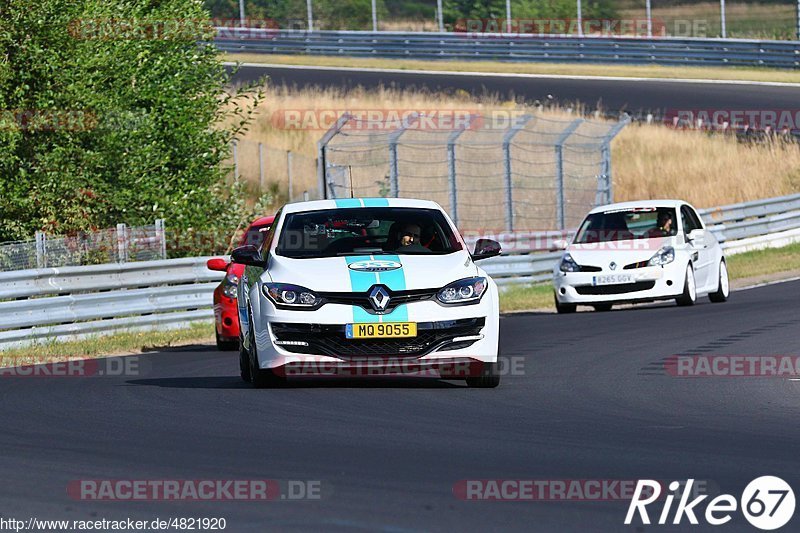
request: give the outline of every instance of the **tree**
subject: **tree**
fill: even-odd
[[[29,239],[37,229],[58,233],[108,227],[122,221],[132,225],[149,224],[156,218],[166,218],[172,230],[219,229],[232,225],[241,214],[231,210],[231,190],[225,183],[229,142],[246,125],[259,94],[222,91],[229,77],[212,44],[198,44],[198,39],[211,37],[207,11],[195,0],[5,0],[0,14],[0,82],[0,240]]]

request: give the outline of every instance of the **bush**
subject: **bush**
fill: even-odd
[[[224,179],[230,170],[225,165],[231,139],[246,127],[259,95],[246,90],[226,93],[221,89],[230,79],[212,44],[197,44],[198,37],[209,37],[208,14],[196,1],[104,0],[6,0],[0,16],[0,94],[0,240],[27,239],[38,229],[58,234],[113,226],[121,221],[133,226],[152,223],[154,218],[165,218],[171,230],[226,228],[240,220],[243,207],[230,203],[233,192]]]

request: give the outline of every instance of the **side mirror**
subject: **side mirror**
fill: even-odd
[[[557,239],[552,242],[552,246],[551,249],[554,250],[565,250],[568,246],[568,241],[565,239]]]
[[[474,252],[472,255],[472,259],[476,261],[500,255],[501,251],[501,247],[498,242],[490,239],[479,239],[476,243]]]
[[[686,236],[686,240],[694,244],[696,242],[697,245],[704,245],[706,236],[706,230],[702,229],[695,229]]]
[[[246,245],[234,249],[231,255],[232,262],[251,266],[264,267],[267,265],[266,264],[257,248],[252,245]]]
[[[229,264],[225,259],[219,258],[212,258],[207,261],[207,269],[215,271],[219,271],[226,272]]]

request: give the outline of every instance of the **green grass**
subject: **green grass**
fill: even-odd
[[[214,342],[214,327],[212,322],[197,322],[186,328],[158,331],[122,332],[104,336],[92,336],[81,340],[62,342],[53,340],[27,347],[0,352],[0,368],[4,362],[12,361],[12,366],[18,364],[21,358],[35,357],[37,362],[45,362],[76,358],[90,358],[121,354],[145,352],[195,342]]]
[[[337,67],[466,72],[509,73],[548,75],[565,75],[678,79],[712,79],[719,80],[800,83],[800,72],[792,70],[782,70],[762,68],[728,67],[701,67],[646,65],[578,64],[540,63],[533,62],[519,63],[492,61],[451,61],[362,58],[294,55],[250,54],[222,54],[223,60],[232,62]]]
[[[760,280],[754,278],[764,277],[783,272],[800,272],[800,242],[785,247],[748,252],[728,257],[729,273],[732,280],[741,279],[753,279],[754,284]]]
[[[727,257],[730,281],[745,281],[749,284],[754,284],[773,279],[789,278],[793,275],[800,275],[800,242],[785,247],[748,252]],[[514,286],[500,291],[500,307],[502,313],[529,310],[554,310],[552,286],[549,282],[523,286]],[[784,274],[779,276],[775,274]]]

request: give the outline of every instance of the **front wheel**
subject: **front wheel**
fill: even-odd
[[[250,377],[250,381],[254,388],[275,388],[285,385],[285,378],[276,374],[273,369],[261,369],[257,362],[256,347],[252,324],[251,320],[250,337],[250,344],[251,348],[248,352],[249,369]]]
[[[249,359],[249,355],[245,347],[240,337],[239,346],[239,351],[240,349],[239,357],[240,375],[243,381],[250,383],[251,379]]]
[[[554,303],[558,314],[562,314],[575,313],[577,306],[576,304],[560,303],[554,291]]]
[[[216,337],[216,346],[219,351],[236,351],[239,347],[239,341],[237,340],[232,341],[224,340],[217,332]]]
[[[718,303],[724,302],[728,299],[730,290],[729,279],[727,270],[726,261],[722,259],[719,266],[719,278],[717,291],[708,295],[711,302]]]
[[[499,371],[497,362],[492,363],[484,363],[480,375],[466,378],[467,385],[472,388],[495,388],[499,385],[500,379]]]
[[[679,306],[692,306],[696,301],[696,284],[692,265],[690,263],[687,267],[683,293],[675,300]]]

